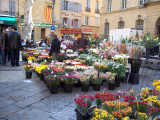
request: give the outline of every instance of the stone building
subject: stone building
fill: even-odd
[[[142,29],[144,30],[144,34],[145,34],[149,32],[153,35],[160,35],[160,0],[103,0],[101,16],[100,33],[105,33],[109,34],[109,31],[115,29],[131,28]]]
[[[95,34],[99,33],[100,27],[100,16],[102,4],[102,0],[82,0],[82,29],[83,33],[87,35],[91,34]]]

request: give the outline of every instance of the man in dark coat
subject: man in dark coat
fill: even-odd
[[[9,36],[9,45],[11,53],[11,63],[12,67],[16,66],[20,66],[19,63],[19,53],[21,46],[21,37],[19,33],[18,34],[17,29],[14,25],[11,30],[12,30],[12,32]]]
[[[85,50],[87,45],[88,45],[88,41],[87,40],[84,36],[83,34],[80,36],[82,37],[77,40],[78,48],[79,49],[83,48],[81,49]]]
[[[6,58],[5,60],[6,54],[5,53],[7,45],[8,37],[6,33],[6,30],[4,29],[3,28],[2,33],[0,36],[0,53],[2,61],[1,59],[2,63],[2,65],[5,65],[6,63]]]
[[[51,49],[49,55],[50,56],[52,56],[54,60],[58,60],[58,55],[60,51],[61,42],[58,40],[57,35],[53,35],[53,40],[51,45]]]

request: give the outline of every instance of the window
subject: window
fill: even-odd
[[[107,23],[109,22],[105,23],[105,34],[109,34],[109,23]]]
[[[75,19],[74,22],[74,28],[76,28],[77,30],[78,26],[78,19]]]
[[[95,13],[99,13],[99,1],[96,1],[96,8]]]
[[[52,8],[52,6],[48,5],[47,4],[47,8]]]
[[[68,27],[68,18],[63,18],[63,27],[66,28]]]
[[[140,29],[143,30],[144,22],[145,21],[140,19],[136,21],[136,29]]]
[[[78,3],[74,3],[74,11],[77,12],[78,12],[78,8],[79,10],[78,5],[79,7]]]
[[[112,4],[112,0],[108,0],[108,12],[112,11],[111,10]]]
[[[85,25],[89,25],[89,17],[85,16]]]
[[[139,5],[144,5],[145,1],[146,0],[139,0]]]
[[[64,3],[64,10],[68,10],[68,6],[69,2],[65,0]]]
[[[95,26],[99,26],[99,17],[95,17]]]
[[[86,0],[86,11],[89,11],[90,13],[90,0]]]
[[[118,24],[118,29],[123,29],[124,27],[124,21],[120,21]]]
[[[124,9],[125,9],[127,4],[127,0],[122,0],[121,6],[122,4],[121,8]]]
[[[15,3],[16,5],[15,1],[11,1],[11,0],[9,2],[9,15],[14,16],[15,16]]]

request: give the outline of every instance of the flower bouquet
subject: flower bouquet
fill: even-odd
[[[49,73],[50,75],[53,70],[50,68],[46,68],[48,69],[43,69],[41,70],[40,79],[43,80],[44,80],[45,76],[46,77]],[[45,82],[46,81],[44,81],[44,82]]]
[[[73,66],[66,66],[65,69],[66,72],[71,72],[75,70],[77,70],[77,68]]]
[[[116,73],[113,73],[109,76],[108,81],[109,85],[108,83],[108,89],[111,90],[115,90],[116,84],[115,83],[115,79],[117,74]]]
[[[75,59],[78,55],[76,54],[67,54],[67,59],[71,59],[71,60]]]
[[[64,90],[66,93],[72,93],[73,84],[77,83],[78,81],[77,77],[75,75],[69,74],[71,75],[65,74],[67,75],[62,75],[61,78],[62,82],[64,82],[65,83]]]
[[[79,95],[78,97],[74,99],[76,106],[76,108],[75,112],[76,110],[77,120],[82,120],[84,118],[85,119],[89,119],[90,115],[88,115],[87,111],[88,109],[88,107],[89,109],[92,104],[95,98],[93,96],[87,95]]]
[[[32,77],[32,72],[34,71],[34,67],[33,67],[30,65],[24,65],[25,72],[26,74],[26,78],[31,79]]]
[[[106,72],[107,68],[107,65],[103,62],[104,63],[95,62],[93,65],[95,68],[96,69],[100,71],[101,72]]]

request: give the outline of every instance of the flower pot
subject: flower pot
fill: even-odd
[[[108,83],[108,89],[111,90],[115,90],[116,85],[111,83]]]
[[[74,87],[81,87],[81,83],[78,79],[78,81],[75,85],[74,83]]]
[[[63,89],[65,84],[64,83],[64,82],[60,82],[60,85]]]
[[[86,85],[82,84],[82,91],[84,92],[88,92],[89,88],[89,85]]]
[[[40,80],[44,81],[44,75],[42,74],[40,74]]]
[[[149,59],[151,49],[146,49],[146,59]]]
[[[102,84],[94,84],[94,91],[100,91],[101,85]]]
[[[115,83],[116,87],[120,87],[120,78],[116,77],[115,78]]]
[[[130,73],[129,80],[128,82],[134,84],[139,84],[139,74]]]
[[[141,66],[142,61],[141,60],[131,59],[131,73],[138,74],[139,72],[139,70]]]
[[[51,94],[57,94],[58,93],[58,89],[59,85],[55,84],[57,85],[53,85],[49,84],[49,89]]]
[[[41,74],[37,73],[37,76],[40,77],[40,75]]]
[[[44,77],[44,84],[46,84],[46,79]]]
[[[26,77],[27,79],[31,79],[32,77],[32,72],[26,72]]]
[[[75,108],[76,116],[77,120],[90,120],[88,119],[92,116],[90,115],[88,115],[84,116],[80,114],[82,113],[78,113],[80,112],[76,109]]]
[[[49,88],[49,84],[47,80],[46,81],[46,87]]]
[[[64,88],[64,92],[67,93],[72,93],[73,85],[74,84],[65,84]]]

